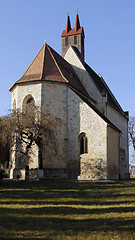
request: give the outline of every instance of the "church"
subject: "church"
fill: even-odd
[[[123,110],[104,80],[101,75],[97,74],[85,61],[85,45],[84,41],[85,37],[84,30],[81,26],[78,14],[76,14],[75,25],[72,29],[69,14],[67,17],[66,29],[62,31],[62,57],[52,48],[46,42],[41,48],[20,79],[14,83],[10,90],[12,94],[12,108],[21,109],[31,101],[42,110],[49,114],[53,114],[61,119],[60,131],[56,132],[57,138],[57,154],[51,156],[46,154],[42,153],[43,159],[42,167],[39,166],[39,150],[37,146],[33,146],[34,155],[29,156],[30,161],[27,167],[24,158],[20,163],[15,153],[11,154],[10,161],[10,178],[16,178],[19,174],[21,179],[25,179],[26,169],[28,167],[31,180],[35,175],[37,179],[67,179],[90,180],[108,180],[129,179],[129,173],[128,137],[128,113]]]

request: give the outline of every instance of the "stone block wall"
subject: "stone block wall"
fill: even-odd
[[[35,83],[20,84],[13,90],[12,95],[12,109],[15,104],[17,109],[22,109],[23,105],[23,102],[26,96],[30,95],[34,98],[35,102],[35,105],[40,107],[41,105],[41,90],[42,84],[37,82]]]
[[[119,159],[120,154],[119,150],[120,132],[116,131],[116,130],[109,126],[107,128],[107,159],[107,178],[112,180],[113,178],[114,180],[119,179],[120,172]]]
[[[42,111],[46,114],[53,114],[56,118],[60,118],[60,125],[55,128],[56,133],[55,135],[56,139],[57,153],[50,153],[46,152],[46,150],[44,147],[43,158],[43,168],[46,169],[56,169],[57,174],[58,173],[57,169],[66,169],[67,167],[67,151],[68,153],[67,144],[67,85],[65,84],[46,82],[44,82],[42,86]],[[47,176],[49,171],[50,170],[47,170]]]
[[[25,99],[28,96],[32,96],[35,102],[35,105],[40,107],[41,105],[41,83],[36,82],[36,84],[34,83],[20,84],[16,87],[14,89],[12,93],[12,110],[15,106],[16,108],[21,110],[23,107],[23,103]],[[29,168],[37,168],[38,166],[38,147],[35,145],[32,146],[30,153],[28,157],[24,156],[17,151],[20,147],[26,147],[24,146],[19,146],[19,144],[17,144],[10,150],[14,150],[16,151],[12,151],[10,159],[11,171],[10,177],[12,178],[15,177],[13,169],[17,167],[17,168],[19,167],[23,169],[25,169],[26,165],[29,165]],[[13,171],[13,175],[12,173]]]
[[[97,163],[97,161],[102,159],[102,165],[106,166],[107,160],[107,123],[96,113],[81,99],[70,89],[68,91],[68,148],[68,164],[70,172],[78,172],[79,179],[85,178],[90,179],[90,169],[89,160],[93,165],[94,161]],[[82,133],[82,132],[86,133],[86,134],[88,141],[88,153],[80,155],[79,149],[78,138],[80,133]],[[100,175],[101,179],[102,177],[106,178],[106,174],[105,173]],[[85,169],[83,172],[83,168]],[[75,168],[76,165],[76,170]]]
[[[114,123],[115,126],[119,129],[120,129],[121,133],[120,138],[120,148],[124,150],[125,154],[125,160],[124,169],[122,166],[123,166],[123,161],[121,162],[120,160],[120,166],[121,170],[120,174],[123,180],[129,178],[129,159],[128,142],[128,120],[127,118],[123,116],[111,106],[109,105],[107,105],[107,118]]]
[[[84,59],[84,45],[82,43],[82,35],[81,34],[77,35],[76,36],[77,40],[75,45],[74,40],[74,36],[70,36],[66,37],[68,38],[68,44],[66,47],[65,42],[65,37],[62,38],[62,56],[64,57],[70,45],[73,46],[77,47],[79,51],[82,56],[82,59]]]
[[[80,167],[81,166],[80,172],[80,176],[78,176],[78,180],[103,180],[107,179],[107,171],[106,164],[104,160],[99,158],[92,159],[88,157],[82,156],[80,161],[81,161]]]
[[[100,92],[97,88],[93,80],[88,73],[80,60],[72,48],[73,47],[69,47],[68,51],[67,52],[64,57],[72,66],[80,80],[83,85],[87,91],[89,95],[92,99],[96,101],[96,107],[103,113],[105,113],[106,109],[105,107],[106,99],[105,97],[102,97]]]

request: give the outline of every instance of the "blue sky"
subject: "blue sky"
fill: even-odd
[[[81,26],[84,26],[85,36],[85,60],[96,72],[101,74],[108,85],[124,110],[129,110],[131,116],[135,116],[135,99],[134,95],[135,89],[134,73],[135,69],[135,33],[134,29],[135,21],[135,0],[76,0],[71,0],[65,1],[59,0],[55,1],[49,0],[0,0],[0,84],[0,116],[5,115],[10,108],[11,98],[11,94],[8,90],[12,86],[14,82],[18,80],[46,40],[49,45],[61,54],[61,33],[66,26],[67,12],[69,11],[72,27],[74,27],[77,8],[78,8]]]

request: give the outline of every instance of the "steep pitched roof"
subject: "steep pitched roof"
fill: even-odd
[[[79,31],[78,30],[80,27],[80,23],[78,13],[76,16],[75,27],[75,31]]]
[[[119,104],[111,91],[107,85],[102,77],[96,74],[93,70],[88,64],[84,63],[84,65],[87,71],[95,83],[95,84],[99,90],[101,94],[105,92],[107,93],[108,103],[109,103],[113,106],[119,111],[120,111],[122,114],[123,110]]]
[[[66,30],[67,34],[71,29],[71,24],[69,14],[67,18]]]
[[[94,71],[86,62],[82,62],[83,65],[87,71],[90,77],[91,77],[97,88],[101,94],[106,93],[107,95],[108,103],[111,105],[122,114],[126,117],[127,117],[127,116],[119,104],[111,91],[105,82],[103,78]],[[81,62],[81,58],[79,50],[74,46],[72,46],[73,49],[78,57],[79,57],[79,58]]]
[[[11,87],[10,92],[14,87],[16,85],[22,83],[27,83],[33,81],[44,81],[44,80],[48,81],[52,81],[66,83],[78,91],[83,94],[87,97],[90,98],[90,97],[87,92],[83,85],[79,79],[71,65],[47,44],[45,43],[36,56],[32,62],[26,70],[20,79]]]

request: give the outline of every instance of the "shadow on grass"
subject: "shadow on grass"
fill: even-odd
[[[44,218],[36,217],[23,217],[23,214],[22,217],[15,217],[13,216],[9,217],[10,224],[8,224],[8,230],[6,227],[6,230],[10,232],[14,229],[15,232],[22,232],[29,231],[33,232],[36,231],[41,233],[43,232],[50,233],[56,236],[58,234],[63,233],[68,234],[70,230],[70,235],[77,235],[79,231],[80,233],[87,232],[99,232],[103,231],[106,232],[111,231],[109,232],[117,231],[121,231],[125,230],[130,232],[130,231],[134,232],[135,224],[133,220],[127,219],[116,219],[114,218],[110,219],[106,218],[90,219],[69,219],[65,217],[66,218],[61,218],[56,216],[52,217],[42,217]],[[3,223],[4,224],[5,220]]]
[[[109,183],[71,182],[53,182],[40,182],[30,183],[20,182],[2,183],[0,194],[0,226],[3,226],[7,232],[13,231],[17,232],[34,231],[50,233],[56,236],[61,232],[66,234],[75,235],[79,232],[84,233],[82,232],[119,231],[123,231],[123,229],[129,232],[134,232],[135,224],[135,219],[130,217],[130,213],[135,213],[135,207],[131,207],[129,204],[133,203],[135,199],[135,195],[132,188],[135,187],[135,183],[116,183]],[[122,217],[123,213],[129,213],[129,217],[127,218]],[[116,205],[125,203],[126,207],[120,207]],[[130,196],[134,199],[132,201],[128,200]],[[91,209],[86,207],[93,205]],[[110,214],[112,214],[119,214],[116,216]],[[50,208],[49,204],[53,205]],[[108,206],[106,208],[102,205]],[[114,204],[114,207],[110,206]],[[98,208],[95,208],[97,204]],[[36,237],[32,238],[36,240]],[[25,205],[25,207],[21,206]]]

